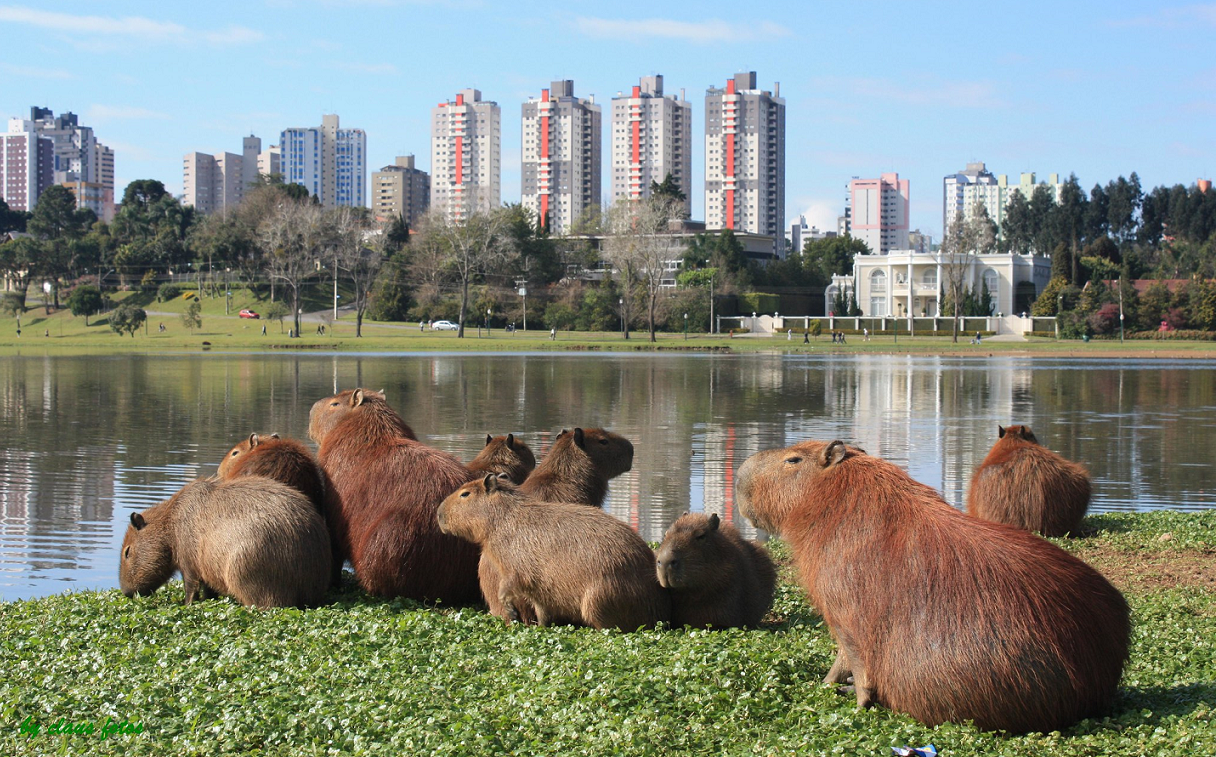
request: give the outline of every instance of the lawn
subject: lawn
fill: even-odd
[[[761,629],[725,631],[659,630],[628,634],[568,628],[506,627],[476,607],[448,608],[368,598],[348,580],[329,605],[315,610],[250,611],[223,599],[184,606],[178,581],[150,598],[127,599],[116,591],[69,594],[0,605],[0,702],[0,754],[555,754],[889,754],[890,746],[935,744],[943,756],[986,755],[1208,754],[1216,744],[1216,591],[1212,566],[1216,553],[1216,512],[1093,515],[1090,537],[1060,543],[1105,571],[1126,592],[1134,614],[1133,649],[1115,712],[1059,733],[1006,737],[957,723],[931,728],[881,708],[863,711],[820,681],[832,662],[833,647],[825,627],[785,571],[775,607]],[[142,731],[100,737],[106,717]],[[46,733],[59,720],[94,734]]]

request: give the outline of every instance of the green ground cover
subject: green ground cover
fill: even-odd
[[[652,350],[835,354],[857,353],[982,356],[1012,354],[1071,357],[1184,357],[1216,358],[1216,341],[1141,341],[1095,340],[1088,342],[1035,337],[1025,342],[987,341],[973,346],[964,335],[956,345],[947,337],[874,336],[868,341],[851,334],[846,345],[835,345],[826,333],[803,345],[801,335],[765,337],[670,333],[659,333],[657,346],[650,343],[646,331],[632,331],[628,341],[618,332],[586,332],[558,331],[554,340],[546,328],[534,328],[509,334],[499,326],[486,335],[470,322],[463,340],[453,332],[419,331],[417,323],[363,322],[363,338],[356,338],[354,316],[343,312],[336,323],[325,322],[326,335],[317,334],[317,319],[304,323],[301,338],[288,338],[291,321],[246,320],[236,316],[243,307],[265,314],[267,302],[242,289],[234,289],[232,298],[202,296],[202,326],[192,331],[180,319],[190,300],[180,297],[168,302],[156,302],[152,293],[117,293],[116,302],[133,296],[149,313],[145,328],[132,337],[113,333],[104,314],[86,319],[72,316],[66,308],[47,314],[34,298],[21,320],[22,335],[16,336],[16,318],[0,315],[0,355],[33,350],[54,354],[120,350],[130,352],[220,350],[284,350],[369,352],[613,351]],[[305,312],[325,305],[318,300],[306,304]]]
[[[1216,553],[1216,512],[1091,516],[1091,535],[1065,545],[1103,568],[1124,589],[1133,608],[1134,646],[1115,712],[1059,733],[1007,737],[955,723],[932,728],[880,708],[862,711],[819,681],[831,665],[833,648],[827,631],[785,571],[773,612],[762,629],[726,631],[659,630],[628,634],[567,628],[506,627],[477,608],[445,608],[368,598],[349,581],[329,606],[313,610],[250,611],[223,599],[183,606],[180,582],[148,598],[129,600],[116,591],[76,593],[0,605],[0,754],[583,754],[888,754],[891,745],[935,743],[942,755],[1207,755],[1216,745],[1216,593],[1210,568]],[[139,724],[143,732],[112,735],[46,733],[55,721],[95,725],[107,719]],[[1140,582],[1136,564],[1181,567],[1170,577]]]

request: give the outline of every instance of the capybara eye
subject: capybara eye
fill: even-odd
[[[131,548],[132,547],[128,546],[123,550],[123,555],[124,559],[128,559],[130,552]]]
[[[797,464],[801,462],[803,458],[795,456],[796,457],[787,458],[784,462],[792,464]]]
[[[599,439],[599,444],[603,445],[607,445],[609,440],[605,439]]]
[[[470,496],[470,492],[464,491],[466,492],[462,492],[460,496],[463,498],[466,498]]]
[[[331,407],[335,407],[339,405],[340,403],[336,401],[335,401],[331,403]]]
[[[233,450],[231,453],[231,456],[235,456],[234,457],[238,455],[238,451],[237,450]]]

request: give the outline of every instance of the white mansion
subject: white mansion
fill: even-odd
[[[885,254],[860,254],[855,256],[852,275],[836,275],[825,293],[826,315],[844,315],[832,312],[834,299],[839,291],[856,291],[856,301],[865,317],[933,317],[941,314],[941,303],[949,260],[938,252],[922,252],[914,250],[893,250]],[[1030,310],[1030,304],[1049,282],[1051,275],[1051,262],[1049,256],[998,253],[967,256],[965,286],[978,292],[985,283],[992,296],[992,314],[1014,315]]]

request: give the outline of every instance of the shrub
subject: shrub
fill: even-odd
[[[67,303],[73,316],[85,316],[85,326],[89,326],[88,317],[101,311],[104,301],[101,292],[97,287],[90,285],[80,285],[73,289],[68,298]]]
[[[1105,303],[1098,310],[1089,317],[1088,322],[1090,327],[1095,334],[1104,335],[1110,334],[1117,330],[1119,319],[1119,306],[1115,303]]]
[[[109,319],[110,328],[118,334],[128,333],[133,337],[135,332],[146,322],[146,311],[129,301],[125,301],[111,312]]]
[[[180,296],[182,291],[180,285],[170,282],[162,284],[158,289],[156,297],[158,302],[167,302]]]

